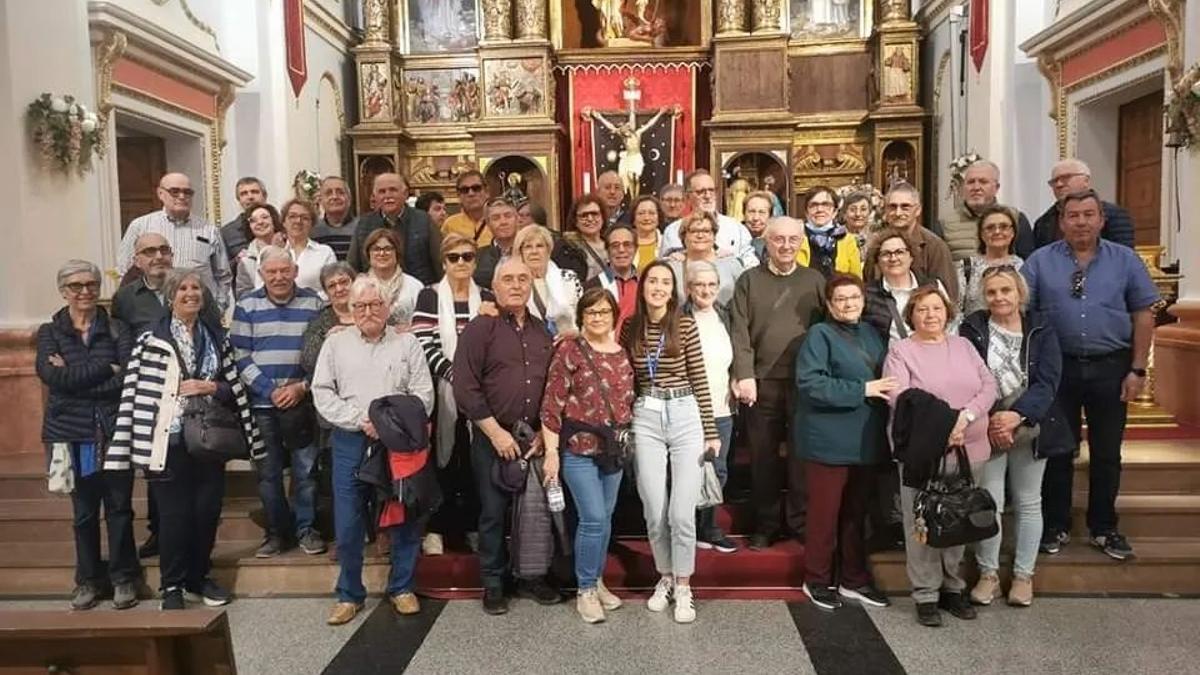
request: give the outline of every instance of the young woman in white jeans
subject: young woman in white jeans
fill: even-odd
[[[655,565],[661,577],[646,605],[652,611],[664,611],[673,598],[676,622],[691,623],[696,617],[690,579],[694,571],[696,538],[695,511],[700,495],[705,453],[719,453],[720,443],[713,416],[699,334],[693,319],[682,315],[677,303],[677,280],[669,263],[659,260],[647,266],[641,276],[635,314],[623,325],[621,343],[629,352],[635,369],[638,398],[634,402],[635,465],[638,490],[642,503]]]

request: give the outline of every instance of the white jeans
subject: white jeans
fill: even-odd
[[[1035,459],[1030,444],[1015,446],[1007,452],[992,458],[984,465],[978,479],[979,483],[993,496],[998,508],[997,518],[1001,518],[1005,503],[1006,476],[1011,490],[1016,530],[1016,543],[1014,559],[1014,573],[1025,576],[1033,575],[1043,529],[1041,502],[1042,481],[1046,463],[1045,459]],[[995,573],[999,566],[999,554],[1002,532],[998,532],[995,536],[977,543],[975,552],[981,573]]]
[[[656,569],[661,574],[687,578],[694,572],[696,535],[695,510],[700,496],[703,477],[704,432],[696,399],[692,396],[668,400],[652,399],[650,404],[662,406],[660,410],[647,409],[645,396],[638,398],[634,405],[633,428],[635,436],[635,459],[637,487],[644,506],[644,515]]]

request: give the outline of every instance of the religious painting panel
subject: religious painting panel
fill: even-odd
[[[873,0],[790,0],[790,14],[791,38],[796,41],[807,42],[820,42],[832,39],[864,39],[869,37],[872,29],[872,14]]]
[[[365,62],[359,64],[360,118],[362,122],[390,122],[393,118],[391,77],[389,64],[385,62]]]
[[[789,60],[790,82],[791,91],[790,102],[791,113],[800,114],[845,111],[864,111],[868,109],[871,55],[865,52],[841,54],[792,56]]]
[[[502,196],[517,204],[527,201],[544,205],[548,203],[549,187],[545,174],[537,163],[530,158],[518,155],[508,155],[489,162],[484,172],[489,194]]]
[[[745,199],[753,192],[762,190],[772,194],[772,216],[787,215],[788,187],[787,155],[784,151],[769,152],[722,153],[722,211],[738,221],[745,221]]]
[[[545,59],[538,57],[484,60],[484,79],[486,90],[484,104],[485,114],[490,117],[509,117],[547,115],[549,108],[546,100],[547,70]]]
[[[882,105],[906,105],[914,103],[915,75],[914,46],[910,42],[901,44],[886,44],[881,47],[881,64],[878,89]]]
[[[471,50],[478,44],[478,11],[477,0],[407,0],[409,52],[415,54]]]
[[[404,92],[406,124],[462,124],[479,119],[481,102],[477,68],[457,68],[450,69],[407,70],[405,74]]]
[[[698,46],[702,44],[707,3],[693,0],[550,0],[562,3],[562,45],[567,48],[656,48],[676,46]]]

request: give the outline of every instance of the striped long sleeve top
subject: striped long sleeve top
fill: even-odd
[[[698,330],[692,317],[682,316],[678,327],[683,347],[676,356],[671,356],[664,352],[659,359],[653,383],[649,375],[648,360],[649,353],[639,355],[631,353],[639,395],[644,395],[651,386],[664,389],[691,387],[699,407],[706,441],[719,439],[714,420],[711,395],[708,387],[703,355]],[[646,343],[652,351],[657,344],[661,333],[659,324],[647,323]],[[621,344],[627,346],[631,343],[630,327],[632,322],[626,321],[622,329]]]
[[[445,355],[439,328],[439,310],[437,284],[421,290],[417,298],[411,325],[411,333],[418,339],[434,377],[440,379],[452,382],[453,361]],[[469,303],[455,301],[454,308],[456,330],[460,334],[473,317],[469,308]],[[480,288],[481,302],[495,302],[494,296],[490,290]]]
[[[286,304],[278,304],[269,298],[265,286],[247,294],[236,303],[230,336],[242,382],[249,388],[252,407],[274,407],[270,397],[276,387],[307,379],[307,375],[301,364],[304,332],[309,323],[319,315],[324,303],[314,291],[297,287],[293,296]]]

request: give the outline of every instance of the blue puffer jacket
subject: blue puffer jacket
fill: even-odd
[[[43,423],[42,438],[44,443],[106,441],[112,432],[121,392],[122,369],[131,352],[132,336],[130,329],[118,320],[110,318],[104,308],[98,308],[93,323],[90,343],[85,346],[65,306],[55,314],[50,322],[43,324],[37,332],[37,351],[35,367],[40,379],[47,385],[49,392]],[[52,355],[59,355],[67,365],[61,367],[50,364],[49,359]]]
[[[1043,319],[1023,314],[1022,321],[1024,336],[1021,349],[1023,369],[1028,378],[1027,390],[1011,407],[1031,423],[1040,424],[1041,431],[1034,443],[1034,457],[1042,458],[1072,454],[1077,450],[1076,443],[1056,401],[1062,366],[1061,350],[1054,328]],[[989,330],[988,324],[990,315],[986,309],[967,315],[960,326],[958,334],[973,344],[983,360],[987,361]]]

